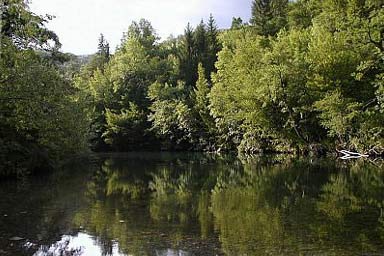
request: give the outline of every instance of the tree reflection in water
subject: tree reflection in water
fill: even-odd
[[[51,245],[39,247],[35,255],[50,255],[46,252],[58,250],[86,255],[87,250],[96,250],[92,255],[293,255],[304,254],[355,255],[384,252],[384,224],[383,220],[384,175],[379,168],[364,162],[355,162],[349,165],[328,159],[296,159],[279,156],[271,157],[239,158],[192,154],[184,155],[150,154],[146,156],[130,154],[117,157],[102,157],[98,163],[87,167],[91,176],[77,174],[83,186],[61,185],[62,180],[57,181],[54,206],[51,201],[41,201],[42,208],[55,209],[64,205],[72,210],[67,214],[68,224],[59,231],[63,236]],[[77,197],[76,204],[68,201],[68,186]],[[58,225],[53,218],[48,225]]]

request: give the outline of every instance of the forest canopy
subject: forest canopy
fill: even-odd
[[[212,15],[195,26],[188,24],[183,35],[160,40],[150,21],[143,19],[132,23],[124,34],[121,43],[112,55],[106,37],[100,36],[97,53],[85,60],[73,55],[60,52],[60,43],[56,34],[44,26],[53,17],[34,15],[23,0],[3,0],[1,5],[0,68],[0,175],[12,175],[51,166],[65,156],[87,151],[171,150],[224,151],[236,150],[248,153],[272,152],[297,153],[322,153],[340,148],[367,153],[383,154],[384,148],[384,9],[382,0],[297,0],[254,0],[250,9],[252,17],[248,24],[235,16],[230,29],[219,29]]]

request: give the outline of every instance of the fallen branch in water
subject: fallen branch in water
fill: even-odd
[[[344,160],[353,159],[363,158],[367,158],[370,156],[367,154],[362,154],[357,152],[353,152],[345,150],[338,150],[336,151],[344,155],[341,157],[340,158]]]

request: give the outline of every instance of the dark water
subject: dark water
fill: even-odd
[[[78,161],[46,177],[0,183],[0,255],[176,255],[184,256],[191,255],[384,255],[384,172],[368,162],[342,162],[331,159],[296,159],[285,156],[244,158],[195,154],[174,154],[136,153],[132,154],[94,156],[89,163]]]

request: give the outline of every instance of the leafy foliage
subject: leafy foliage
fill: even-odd
[[[17,167],[16,162],[27,162],[35,152],[43,152],[35,159],[45,159],[47,163],[62,156],[84,149],[89,141],[91,149],[96,151],[146,149],[208,150],[215,151],[237,149],[246,152],[305,152],[323,153],[326,149],[343,148],[364,152],[384,153],[384,91],[383,87],[384,53],[383,14],[382,1],[372,0],[357,1],[273,0],[254,0],[252,6],[252,18],[248,24],[235,17],[231,29],[219,31],[212,14],[206,23],[202,20],[195,28],[188,24],[183,35],[160,41],[150,22],[144,19],[132,22],[113,56],[104,35],[99,36],[98,50],[79,71],[80,60],[71,55],[59,52],[60,45],[55,34],[44,26],[51,16],[38,16],[30,12],[26,3],[20,0],[5,0],[1,6],[0,113],[1,148],[3,164],[0,173],[9,172],[14,173],[25,167]],[[35,164],[21,164],[27,167]]]
[[[23,1],[6,1],[2,6],[2,28],[0,36],[0,139],[2,145],[0,151],[1,158],[0,175],[11,175],[22,174],[29,170],[46,169],[64,156],[86,150],[87,144],[88,121],[83,104],[79,99],[79,93],[64,76],[53,60],[56,48],[50,49],[49,41],[57,39],[56,35],[44,28],[45,19],[30,12]],[[39,54],[42,49],[46,50],[46,58]]]

